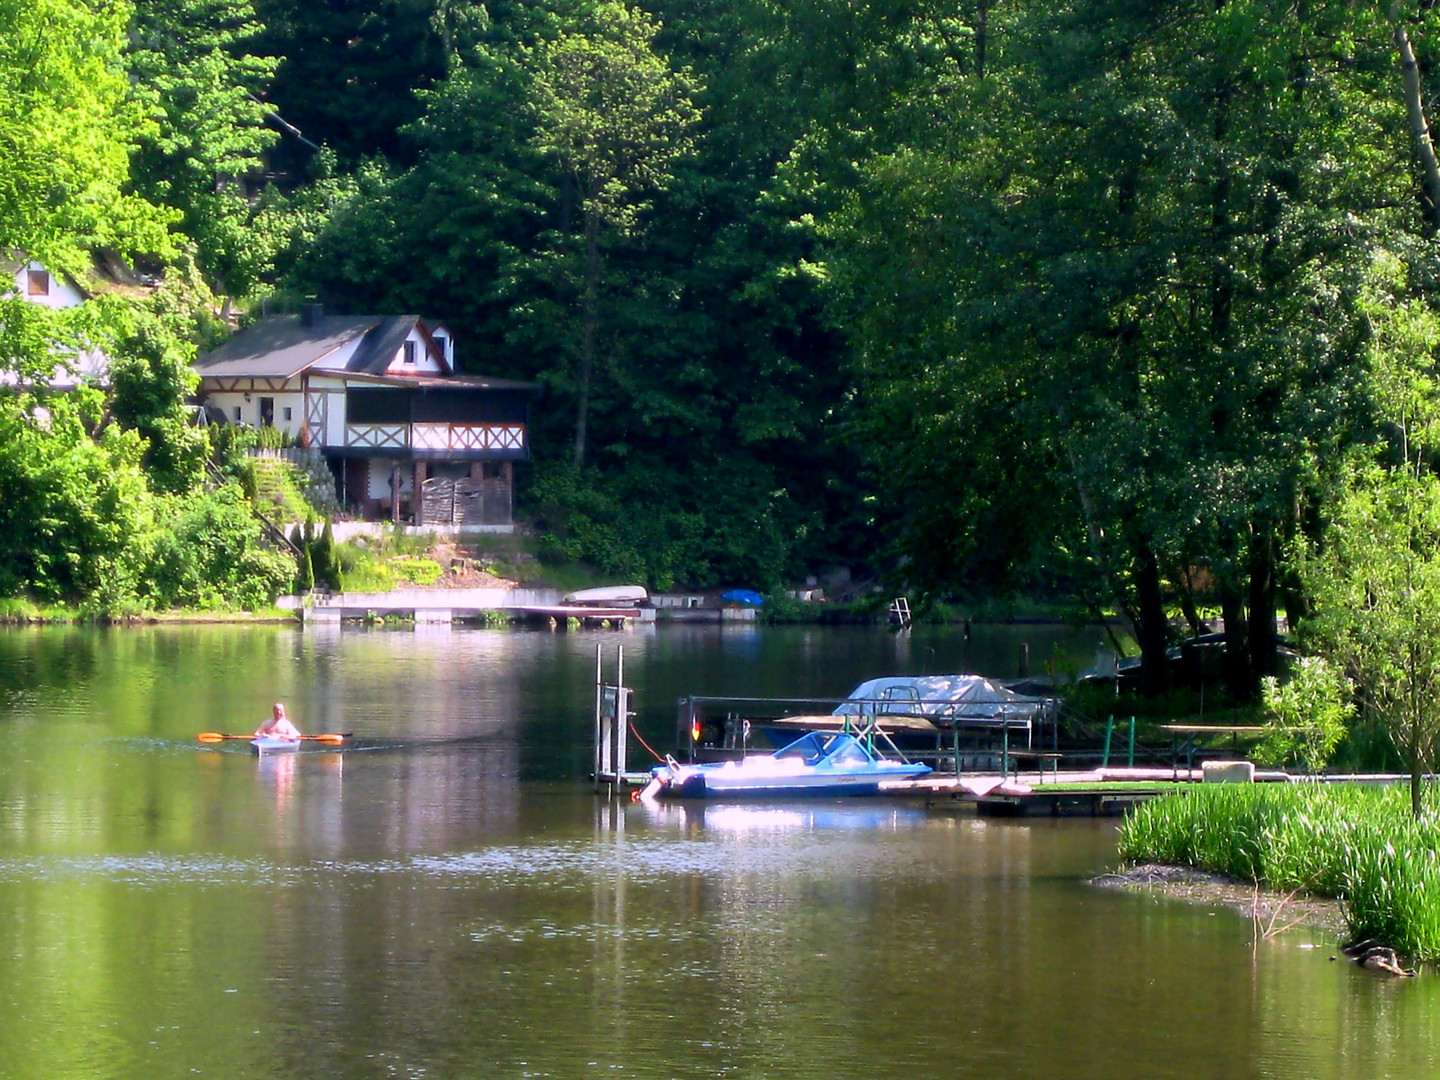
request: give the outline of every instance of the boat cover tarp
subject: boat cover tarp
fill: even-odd
[[[723,602],[757,607],[763,606],[765,599],[761,594],[753,590],[743,589],[733,589],[720,594]]]
[[[862,683],[848,695],[849,700],[833,710],[835,715],[923,715],[943,723],[948,718],[981,719],[1035,716],[1043,707],[1047,699],[1023,696],[994,681],[979,675],[933,675],[878,678]]]

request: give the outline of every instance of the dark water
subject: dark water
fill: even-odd
[[[1113,825],[1094,822],[1003,823],[871,801],[744,807],[648,807],[595,800],[584,785],[595,644],[624,643],[648,738],[671,737],[673,699],[683,693],[839,694],[872,675],[970,667],[1010,676],[1027,640],[1033,662],[1084,663],[1098,642],[1053,629],[977,627],[969,642],[952,630],[903,637],[857,630],[672,631],[607,635],[486,632],[302,634],[289,629],[188,628],[0,633],[0,1077],[1032,1077],[1431,1077],[1440,1058],[1440,978],[1385,983],[1330,959],[1332,941],[1305,930],[1254,945],[1251,924],[1231,913],[1090,888],[1083,880],[1113,865]],[[279,698],[308,730],[353,730],[368,749],[257,762],[239,744],[202,749],[194,733],[251,727]]]

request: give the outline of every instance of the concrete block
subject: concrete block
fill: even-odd
[[[1249,761],[1204,761],[1201,766],[1204,783],[1253,783],[1255,776],[1255,765]]]

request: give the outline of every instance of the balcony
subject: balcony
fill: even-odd
[[[467,457],[486,454],[512,458],[524,456],[527,449],[525,424],[418,423],[414,424],[348,424],[345,429],[345,448],[352,451],[372,450],[382,455],[392,455],[397,451],[408,451],[424,457],[442,457],[448,455]]]

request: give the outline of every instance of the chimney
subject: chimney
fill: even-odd
[[[303,306],[302,321],[304,326],[312,328],[319,326],[324,316],[323,305],[318,303],[310,303]]]

